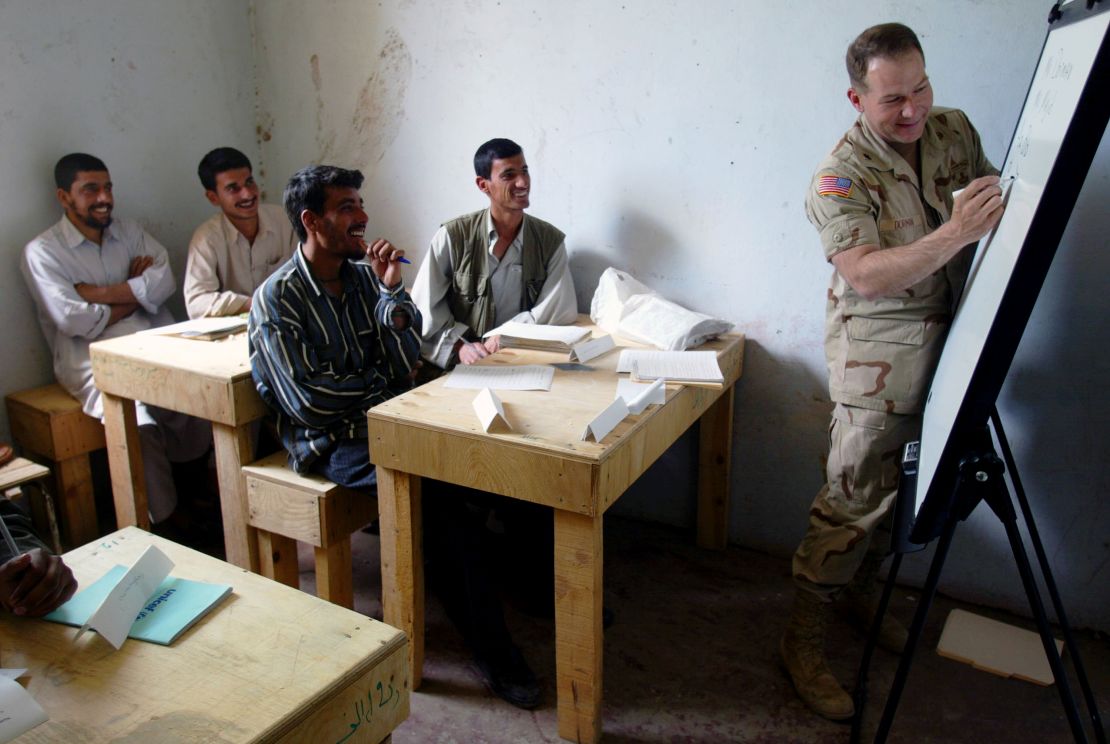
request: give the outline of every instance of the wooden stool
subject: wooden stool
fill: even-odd
[[[287,453],[283,450],[243,467],[248,504],[248,524],[257,530],[261,574],[290,586],[299,587],[296,540],[314,545],[318,597],[342,606],[353,609],[352,565],[350,535],[377,517],[377,500],[370,496],[338,485],[316,475],[299,475],[287,466]]]
[[[7,395],[6,402],[12,438],[27,456],[48,462],[55,475],[55,491],[58,496],[62,531],[67,545],[74,547],[88,543],[99,536],[88,453],[105,447],[104,427],[100,422],[84,413],[79,402],[57,383]]]
[[[31,502],[32,519],[38,532],[49,535],[54,552],[60,554],[62,551],[53,500],[46,483],[52,473],[48,468],[23,458],[15,458],[0,468],[0,495],[6,497],[11,490],[16,490],[25,484],[34,483],[38,489],[40,498]]]

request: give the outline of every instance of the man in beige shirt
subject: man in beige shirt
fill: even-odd
[[[220,147],[206,154],[198,166],[198,173],[208,201],[222,210],[198,227],[190,240],[183,291],[189,318],[234,315],[250,311],[252,293],[270,274],[290,257],[297,244],[290,222],[279,205],[258,204],[259,189],[253,178],[251,162],[243,153],[231,147]]]
[[[806,198],[807,215],[819,233],[824,255],[833,268],[826,304],[826,354],[833,411],[829,428],[826,479],[809,509],[807,530],[792,560],[796,596],[780,646],[782,660],[800,697],[817,713],[834,721],[853,717],[855,703],[835,678],[825,656],[825,627],[835,601],[862,631],[869,628],[877,606],[876,577],[889,548],[889,515],[897,492],[899,455],[904,444],[919,439],[926,394],[971,262],[972,246],[1001,219],[1002,202],[997,171],[986,157],[974,126],[960,110],[935,106],[922,48],[916,34],[903,24],[889,23],[868,28],[850,45],[845,59],[850,82],[847,98],[860,116],[814,173]],[[891,652],[902,653],[907,630],[888,613],[883,619],[877,643]]]

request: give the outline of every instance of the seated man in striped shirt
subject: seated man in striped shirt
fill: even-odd
[[[255,292],[249,317],[249,343],[252,374],[261,397],[277,415],[277,428],[296,472],[314,472],[350,488],[368,488],[375,485],[373,465],[369,462],[366,410],[410,387],[420,350],[420,316],[404,287],[399,260],[404,254],[382,238],[367,246],[364,236],[368,218],[358,191],[364,178],[360,172],[322,165],[307,167],[293,175],[284,192],[284,207],[301,243],[289,260],[275,271]]]
[[[277,414],[278,429],[295,471],[316,473],[349,488],[370,489],[377,485],[370,458],[365,410],[411,387],[419,356],[421,316],[403,286],[399,260],[404,253],[380,238],[369,245],[363,240],[368,218],[358,191],[363,179],[361,173],[328,166],[310,166],[293,175],[284,192],[284,207],[301,241],[292,258],[263,283],[253,296],[248,325],[252,374],[262,398]],[[531,708],[539,703],[539,683],[511,639],[488,562],[484,524],[463,498],[432,499],[426,509],[426,544],[435,564],[428,575],[447,612],[471,647],[483,679],[494,692],[516,706]]]

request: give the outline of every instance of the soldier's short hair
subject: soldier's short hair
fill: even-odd
[[[924,52],[917,36],[913,30],[900,23],[886,23],[873,26],[862,32],[849,46],[846,55],[846,66],[852,86],[866,89],[866,76],[871,60],[877,58],[895,58],[914,50],[921,54],[924,61]]]

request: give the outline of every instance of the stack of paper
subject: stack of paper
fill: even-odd
[[[484,337],[499,336],[501,348],[523,348],[562,352],[569,352],[572,346],[590,335],[590,329],[576,326],[541,325],[516,322],[509,322],[484,334]]]
[[[717,358],[716,351],[655,351],[627,349],[622,351],[618,361],[617,371],[631,373],[632,379],[639,381],[653,381],[658,379],[685,384],[723,384],[724,379]]]
[[[213,341],[247,330],[247,320],[245,316],[226,316],[224,317],[204,317],[149,329],[139,332],[150,335],[173,335],[196,340]]]

